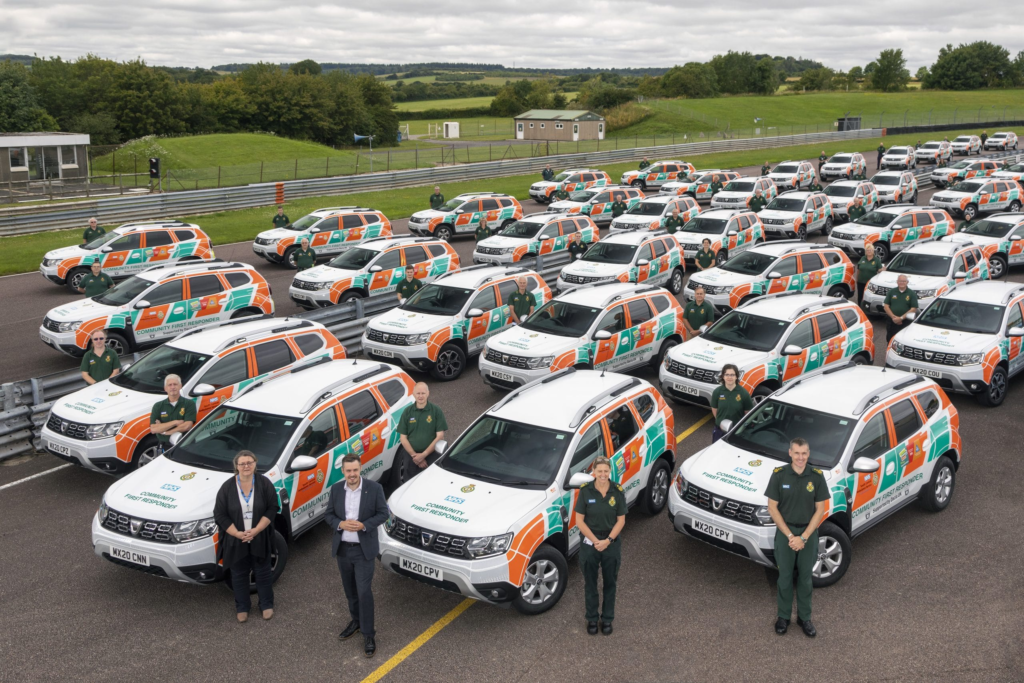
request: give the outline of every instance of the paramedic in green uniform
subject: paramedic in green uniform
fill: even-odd
[[[716,254],[711,248],[711,242],[709,238],[703,238],[701,249],[695,254],[695,263],[701,271],[710,269],[715,265],[716,259]]]
[[[695,297],[694,301],[688,302],[684,309],[683,322],[687,332],[687,340],[691,339],[698,335],[701,326],[713,322],[715,318],[715,310],[712,304],[705,300],[705,290],[699,285],[695,291]]]
[[[527,281],[526,277],[519,277],[517,280],[518,289],[510,295],[508,303],[514,324],[519,324],[534,312],[536,305],[536,299],[532,292],[527,290]]]
[[[798,571],[796,591],[798,623],[808,637],[816,637],[816,630],[811,621],[812,591],[812,571],[818,552],[818,539],[817,528],[823,517],[829,495],[826,482],[821,470],[808,466],[809,446],[806,440],[796,437],[790,444],[789,453],[791,464],[775,468],[766,490],[769,514],[777,526],[774,543],[774,558],[779,570],[777,598],[778,616],[775,626],[776,634],[783,635],[788,629],[792,612],[794,568]]]
[[[560,186],[554,193],[554,198],[559,201],[562,201],[568,199],[570,195],[564,188]]]
[[[479,222],[478,226],[475,231],[475,239],[478,243],[490,237],[494,234],[490,229],[486,218],[482,217]]]
[[[414,403],[405,408],[399,419],[398,430],[402,447],[396,455],[401,468],[399,478],[401,483],[408,481],[439,457],[435,450],[436,443],[443,438],[447,425],[443,412],[438,406],[428,401],[429,389],[425,383],[421,382],[415,385],[413,391]]]
[[[310,246],[310,242],[308,237],[302,237],[300,244],[300,248],[295,254],[295,263],[298,271],[303,271],[314,267],[316,263],[316,252]]]
[[[84,293],[85,297],[90,299],[103,293],[114,286],[112,279],[105,273],[101,271],[101,263],[97,260],[92,262],[91,267],[91,272],[83,277],[80,284],[79,291]]]
[[[818,172],[820,173],[822,167],[827,161],[828,157],[823,149],[818,158],[819,163],[818,166]]]
[[[876,150],[877,154],[876,165],[876,170],[880,170],[881,163],[886,151],[886,149],[883,144],[880,143]]]
[[[600,629],[603,634],[610,635],[613,630],[614,611],[618,571],[621,563],[621,544],[619,537],[624,526],[627,509],[624,492],[620,485],[612,482],[610,460],[598,455],[593,466],[594,481],[583,485],[579,490],[574,510],[576,523],[581,537],[579,560],[585,581],[585,601],[587,632],[591,635],[596,635]],[[603,578],[603,602],[599,613],[598,572]]]
[[[903,325],[907,322],[905,316],[909,313],[917,311],[919,306],[918,298],[915,292],[908,287],[909,280],[906,275],[900,274],[897,280],[897,287],[889,289],[884,301],[885,313],[889,319],[887,323],[886,340],[887,344],[897,333],[903,329]]]
[[[856,263],[857,300],[858,304],[862,304],[865,289],[868,282],[884,268],[880,257],[878,257],[873,244],[865,244],[865,255]]]
[[[863,200],[862,196],[856,196],[855,205],[848,210],[848,219],[850,223],[861,218],[866,214],[866,210],[863,204]]]
[[[98,329],[93,332],[91,336],[92,345],[83,357],[80,367],[82,378],[89,385],[93,384],[119,374],[121,366],[119,358],[115,351],[105,346],[106,336],[104,329]]]
[[[84,230],[83,235],[83,245],[88,243],[100,236],[105,235],[105,230],[98,226],[97,218],[91,218],[89,221],[89,227]]]
[[[549,164],[548,164],[542,172],[542,177],[544,181],[551,181],[554,179],[555,175]]]
[[[615,200],[611,205],[612,218],[614,219],[624,214],[629,209],[628,205],[624,200],[622,193],[616,195]]]
[[[162,449],[166,449],[170,444],[170,435],[177,433],[185,433],[193,426],[196,420],[197,412],[195,403],[191,400],[180,395],[182,384],[180,377],[175,374],[168,374],[164,381],[164,388],[167,394],[166,398],[153,405],[150,420],[151,425],[150,432],[156,435]]]
[[[770,175],[771,169],[769,164],[766,160],[761,169],[761,177]]]
[[[684,222],[680,214],[678,206],[673,208],[671,216],[666,219],[664,226],[668,234],[674,234],[683,227]]]
[[[421,281],[415,278],[412,267],[406,266],[404,270],[403,278],[399,283],[396,289],[397,296],[401,304],[404,303],[408,298],[422,287]]]
[[[751,396],[743,387],[738,384],[740,373],[737,366],[732,364],[725,364],[721,372],[721,385],[713,391],[710,403],[715,422],[712,438],[713,444],[727,433],[721,426],[726,419],[734,425],[754,406]]]
[[[288,226],[291,222],[288,216],[284,214],[283,207],[279,206],[277,210],[277,214],[272,218],[273,228],[283,228]]]
[[[643,170],[647,169],[651,165],[646,156],[645,155],[639,165],[639,170],[643,171]]]
[[[434,186],[434,193],[430,195],[430,209],[439,210],[445,203],[445,199],[438,186]]]
[[[812,181],[808,188],[808,191],[819,192],[823,191],[823,187],[820,182],[819,178],[816,175],[812,180]]]
[[[756,213],[760,213],[764,208],[767,202],[759,187],[755,192],[755,196],[750,200],[749,207],[750,210]]]
[[[722,190],[723,185],[718,175],[714,177],[713,181],[710,186],[710,190],[712,197],[716,194]]]

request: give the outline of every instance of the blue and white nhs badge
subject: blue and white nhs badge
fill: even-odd
[[[784,489],[789,489],[790,487],[791,486],[787,484],[783,484],[782,487]]]

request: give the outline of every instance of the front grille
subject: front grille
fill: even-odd
[[[715,494],[687,482],[688,486],[683,497],[688,503],[706,510],[713,514],[733,519],[748,524],[757,525],[759,524],[754,516],[755,506],[750,504],[737,501]]]
[[[467,538],[444,534],[412,524],[396,517],[394,525],[388,533],[390,537],[409,546],[441,555],[448,555],[463,558],[470,558],[465,550]]]
[[[876,285],[872,285],[871,288],[872,293],[883,297],[887,295],[890,288]]]
[[[745,198],[717,198],[717,201],[724,203],[736,203],[743,202]]]
[[[529,358],[521,356],[512,355],[500,352],[496,350],[488,348],[485,355],[485,359],[490,362],[496,363],[505,366],[516,368],[526,369]]]
[[[716,371],[690,366],[671,360],[667,369],[669,373],[699,382],[711,384],[717,384]]]
[[[44,316],[43,327],[48,330],[54,332],[59,332],[59,322]]]
[[[769,218],[766,219],[762,219],[762,223],[769,225],[784,225],[791,222],[785,219]]]
[[[320,289],[319,284],[315,282],[306,280],[294,279],[292,284],[295,288],[310,291],[316,291]]]
[[[274,244],[276,240],[256,237],[255,242],[258,245],[268,246]]]
[[[61,418],[55,414],[51,413],[47,423],[47,428],[54,432],[73,439],[82,440],[86,440],[86,431],[89,425],[75,422]]]
[[[683,243],[682,247],[684,251],[699,251],[701,248],[701,244],[687,243]]]
[[[954,353],[934,352],[907,346],[904,345],[899,355],[906,358],[924,362],[950,366],[959,366],[958,354]]]
[[[173,523],[161,522],[131,517],[108,507],[108,513],[106,519],[101,523],[102,527],[119,534],[123,535],[161,543],[175,543],[174,539],[171,533]]]
[[[832,237],[839,240],[853,241],[858,239],[857,235],[849,233],[846,233],[834,231],[831,234]]]
[[[425,217],[414,217],[409,219],[409,223],[428,223],[428,219]]]
[[[371,329],[367,329],[367,340],[401,346],[408,345],[407,339],[409,335],[390,333],[385,333],[379,330]]]
[[[504,248],[484,247],[478,246],[476,249],[477,252],[484,255],[493,255],[495,256],[504,254]]]
[[[570,274],[563,274],[562,277],[563,282],[570,284],[586,284],[600,280],[606,279],[600,276],[586,276]]]

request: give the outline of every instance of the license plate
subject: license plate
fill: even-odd
[[[150,561],[147,555],[133,550],[116,547],[111,547],[110,553],[111,557],[143,566],[150,567]]]
[[[371,352],[373,355],[386,358],[394,358],[395,356],[394,352],[389,350],[385,350],[373,349]]]
[[[732,544],[733,533],[729,531],[700,520],[694,520],[692,526],[695,530],[710,536],[713,538],[725,541]]]
[[[697,388],[681,384],[674,383],[673,386],[675,390],[684,393],[696,396],[700,394]]]
[[[911,369],[914,373],[918,374],[932,378],[941,378],[943,374],[939,371],[923,368],[912,367]]]
[[[491,370],[490,369],[489,374],[494,378],[510,382],[513,381],[513,376],[508,373]]]
[[[443,581],[443,573],[441,569],[402,557],[400,560],[400,567],[403,569],[419,575],[439,581]]]
[[[294,293],[290,296],[295,299],[305,300],[309,299],[308,295],[300,293]]]
[[[65,445],[53,442],[48,442],[48,447],[53,451],[62,455],[71,456],[71,451],[70,447]]]

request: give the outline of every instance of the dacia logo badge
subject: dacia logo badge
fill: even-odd
[[[507,354],[503,354],[502,357],[502,362],[505,364],[507,364],[509,359],[509,357]]]
[[[924,353],[924,357],[926,360],[930,360],[933,358],[934,354],[933,352],[927,351]]]
[[[120,391],[116,391],[108,393],[109,398],[110,397],[113,397],[118,395],[123,392]]]
[[[186,474],[185,474],[180,477],[180,480],[185,481],[193,479],[196,475],[196,472],[190,472]]]
[[[387,334],[383,334],[382,337],[383,341],[388,341],[389,337],[389,335]]]
[[[688,367],[686,371],[688,376],[692,377],[694,373],[694,368],[690,367]]]
[[[66,433],[68,426],[68,422],[66,421],[62,421],[61,424],[60,429],[61,433]]]
[[[470,493],[474,491],[475,489],[475,484],[472,484],[465,486],[460,489],[462,493]]]
[[[433,532],[421,531],[421,542],[424,547],[430,547],[435,535]]]
[[[142,524],[142,520],[132,518],[130,521],[130,529],[132,536],[138,536],[141,529]]]
[[[724,349],[724,346],[717,346],[712,348],[714,349],[712,350],[719,351],[720,351]]]
[[[716,511],[721,510],[724,504],[724,498],[714,497],[712,498],[713,509]]]
[[[531,338],[535,338],[539,336],[539,334],[537,333],[535,333],[528,335],[530,339]]]

